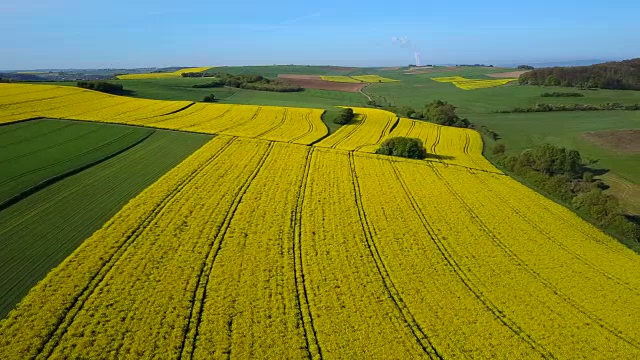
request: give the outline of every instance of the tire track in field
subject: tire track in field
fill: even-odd
[[[262,110],[262,106],[258,106],[258,107],[252,116],[246,120],[231,125],[223,129],[216,132],[217,133],[223,133],[230,130],[234,129],[238,127],[243,126],[257,119],[259,115]]]
[[[521,258],[516,254],[495,235],[489,226],[484,223],[475,212],[471,206],[465,202],[462,198],[451,186],[440,173],[436,167],[430,165],[438,177],[443,183],[449,191],[463,206],[476,223],[495,245],[499,247],[504,253],[523,269],[550,291],[586,317],[617,338],[635,348],[640,350],[640,344],[636,340],[627,338],[623,333],[607,323],[596,315],[563,293],[557,288],[531,267]]]
[[[268,141],[268,148],[262,156],[256,167],[249,177],[245,180],[224,218],[221,226],[214,238],[206,258],[203,263],[198,277],[198,281],[194,289],[191,301],[191,308],[180,350],[180,358],[186,358],[193,359],[197,344],[197,339],[207,295],[207,288],[214,264],[225,236],[230,226],[232,220],[249,187],[262,169],[273,148],[273,143]],[[231,336],[231,327],[229,330],[229,336]],[[234,319],[231,319],[230,328]],[[186,350],[189,354],[184,354]]]
[[[304,120],[305,120],[308,125],[307,131],[300,135],[286,142],[292,143],[296,143],[294,142],[297,141],[312,133],[315,129],[316,128],[310,118],[312,111],[309,111],[303,115]]]
[[[363,147],[370,146],[374,146],[380,143],[388,133],[390,134],[392,130],[397,124],[400,118],[396,117],[392,119],[390,118],[387,122],[376,142],[359,146],[354,149],[356,151],[360,151]]]
[[[131,134],[135,133],[135,129],[118,137],[98,146],[77,154],[71,157],[68,157],[63,160],[53,163],[49,163],[43,167],[37,168],[8,179],[4,181],[0,181],[0,185],[4,185],[5,183],[36,171],[47,168],[63,163],[68,162],[82,156],[90,153],[97,149],[98,149],[115,142]],[[86,132],[62,142],[50,145],[44,148],[33,151],[0,161],[0,164],[24,158],[41,152],[45,152],[70,143],[83,137],[95,134],[96,133],[105,130],[105,128],[97,127],[94,129]]]
[[[317,336],[317,331],[313,320],[305,277],[303,261],[302,244],[302,226],[302,214],[304,206],[308,179],[311,167],[311,162],[315,148],[311,147],[307,151],[303,175],[301,182],[300,189],[292,219],[292,237],[293,241],[292,246],[293,251],[294,277],[296,293],[296,304],[300,313],[305,339],[309,359],[323,359],[323,354]]]
[[[353,152],[349,152],[349,163],[350,165],[355,198],[362,230],[365,236],[369,252],[375,264],[384,286],[389,296],[402,317],[405,323],[409,328],[417,342],[426,354],[432,359],[442,359],[443,357],[430,340],[428,336],[421,327],[405,303],[400,293],[397,289],[390,276],[387,268],[380,254],[374,239],[372,228],[366,216],[362,199],[360,187],[356,170]]]
[[[72,123],[67,123],[69,124],[64,124],[64,125],[47,132],[38,135],[32,136],[29,137],[22,140],[11,142],[3,143],[5,144],[0,145],[0,149],[3,149],[10,146],[21,144],[37,139],[54,134],[64,129],[73,125]],[[17,129],[15,130],[19,130],[21,129]],[[3,135],[5,134],[4,132]]]
[[[69,305],[63,310],[64,314],[57,321],[52,327],[49,333],[45,335],[42,343],[37,349],[35,358],[49,358],[65,334],[69,326],[74,320],[77,315],[82,309],[86,301],[93,293],[98,286],[102,281],[111,271],[131,245],[158,216],[166,209],[176,196],[187,186],[205,169],[221,155],[236,140],[232,137],[201,166],[185,176],[175,189],[164,199],[129,233],[124,240],[108,258],[89,281],[85,287],[76,295],[73,298]]]
[[[337,146],[341,144],[347,140],[350,137],[363,125],[366,120],[367,116],[366,114],[362,114],[361,117],[360,122],[352,127],[351,130],[348,130],[347,134],[340,139],[329,148],[333,149],[337,149]]]
[[[76,160],[100,150],[125,138],[137,132],[133,130],[109,141],[92,148],[81,153],[79,153],[73,156],[67,157],[62,160],[54,162],[51,162],[41,167],[29,170],[4,180],[5,181],[0,181],[0,186],[4,185],[22,178],[26,176],[34,174],[46,169],[50,168]],[[68,142],[58,144],[54,146],[34,152],[10,159],[11,160],[31,155],[34,153],[40,152],[54,148],[58,146],[64,145],[69,142]],[[87,135],[96,131],[92,131],[83,135]],[[82,136],[80,136],[69,140],[74,140]],[[103,130],[99,128],[95,130]],[[0,163],[8,161],[8,160],[0,162]]]
[[[180,130],[190,129],[191,128],[205,124],[209,123],[218,119],[222,118],[231,111],[233,110],[236,105],[229,105],[227,109],[226,109],[221,113],[211,118],[206,118],[205,120],[197,122],[191,124],[186,126],[180,127]],[[208,107],[205,106],[201,109],[204,110]]]
[[[629,286],[622,280],[600,268],[599,266],[593,263],[561,242],[556,240],[550,233],[539,226],[536,221],[532,221],[530,217],[526,215],[527,214],[511,204],[499,193],[491,190],[492,186],[487,183],[481,177],[477,177],[480,183],[491,192],[492,195],[496,196],[512,211],[527,222],[530,225],[534,228],[548,240],[590,268],[618,285],[622,286],[635,293],[640,294],[639,290]],[[468,173],[475,175],[472,169],[467,169]]]
[[[284,125],[289,114],[289,109],[285,107],[284,112],[282,116],[280,121],[273,127],[253,137],[258,138],[263,137],[269,133],[278,129]]]
[[[426,216],[415,199],[404,179],[398,170],[396,164],[392,162],[392,166],[397,179],[404,190],[406,196],[410,202],[412,208],[417,215],[423,226],[436,246],[439,252],[457,276],[467,288],[484,306],[497,319],[514,333],[518,337],[528,344],[531,348],[538,352],[542,357],[552,359],[556,357],[553,354],[524,331],[517,323],[502,312],[499,307],[486,297],[460,264],[455,260],[455,258],[430,224]]]

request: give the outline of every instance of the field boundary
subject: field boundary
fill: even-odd
[[[113,253],[104,261],[102,265],[97,271],[89,280],[85,287],[80,290],[73,298],[64,310],[62,317],[56,320],[48,334],[45,335],[42,342],[36,350],[36,354],[35,358],[49,358],[66,332],[68,327],[74,320],[77,315],[82,309],[86,301],[92,294],[102,281],[111,271],[115,265],[121,258],[131,245],[140,235],[174,199],[181,191],[185,187],[226,149],[231,145],[235,138],[231,138],[226,144],[209,158],[204,165],[186,175],[172,191],[157,205],[149,213],[126,237],[117,247]]]
[[[137,146],[146,140],[156,132],[153,129],[151,132],[132,144],[113,153],[92,162],[58,175],[54,176],[39,183],[13,196],[0,204],[0,211],[2,211],[13,205],[46,188],[60,181],[90,168],[113,158]]]

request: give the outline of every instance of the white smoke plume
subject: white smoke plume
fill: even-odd
[[[410,39],[406,36],[397,37],[395,36],[393,37],[392,38],[392,42],[399,45],[404,48],[410,48],[413,52],[415,58],[416,66],[420,66],[420,54],[415,44],[412,43]]]

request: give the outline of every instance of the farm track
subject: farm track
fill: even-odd
[[[311,166],[311,160],[315,149],[312,146],[308,151],[305,160],[304,170],[299,192],[292,219],[293,239],[292,245],[294,268],[294,276],[296,295],[296,304],[300,313],[308,355],[309,359],[323,359],[322,349],[318,341],[316,328],[313,321],[313,316],[310,305],[304,270],[302,244],[303,246],[302,231],[302,212],[304,207],[307,184]]]
[[[506,245],[496,235],[480,218],[470,205],[455,191],[435,166],[432,166],[433,170],[452,195],[460,202],[476,223],[496,246],[499,248],[515,263],[536,279],[546,288],[551,292],[567,303],[577,311],[596,323],[602,328],[616,337],[621,340],[637,349],[640,349],[640,343],[634,340],[629,338],[581,305],[562,292],[556,287],[532,268],[520,257],[516,254]]]
[[[457,276],[469,290],[496,318],[516,335],[528,344],[544,358],[550,359],[555,358],[552,353],[534,339],[521,328],[517,323],[502,312],[499,307],[490,300],[480,289],[474,282],[471,277],[457,261],[451,252],[444,243],[438,236],[436,232],[430,224],[425,213],[423,212],[396,166],[392,164],[397,179],[404,190],[406,196],[410,202],[413,210],[418,216],[424,228],[428,233],[438,249],[440,253]]]
[[[185,333],[180,350],[181,358],[187,357],[193,359],[197,344],[197,340],[202,317],[203,310],[207,297],[207,288],[213,267],[216,259],[232,220],[243,198],[251,184],[260,172],[273,148],[273,143],[269,142],[268,147],[253,172],[243,183],[231,206],[227,211],[221,227],[218,231],[214,238],[205,260],[202,265],[198,278],[197,284],[194,290],[191,302],[192,306],[188,319]],[[187,350],[187,338],[192,332],[193,334],[189,343],[191,348]],[[186,350],[189,355],[184,355]]]
[[[405,323],[409,328],[415,339],[426,354],[432,359],[442,359],[443,357],[432,343],[427,335],[421,327],[405,303],[400,293],[397,289],[390,276],[387,268],[381,256],[374,239],[371,224],[368,222],[362,202],[362,197],[359,183],[353,156],[353,151],[348,154],[354,190],[356,206],[358,211],[361,227],[366,239],[368,249],[383,283],[388,295],[393,301],[394,305],[401,315]]]
[[[224,146],[213,154],[202,167],[193,171],[185,177],[175,189],[143,219],[139,225],[134,228],[111,256],[107,259],[99,270],[90,280],[86,287],[80,291],[66,309],[63,318],[58,320],[50,331],[43,340],[43,342],[37,349],[35,358],[49,358],[66,332],[66,330],[83,307],[84,303],[91,295],[100,283],[108,274],[136,239],[168,206],[179,193],[211,163],[217,159],[233,142],[236,138],[231,138]]]

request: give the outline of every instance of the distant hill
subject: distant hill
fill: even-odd
[[[537,69],[521,75],[519,80],[521,84],[528,85],[560,86],[590,88],[614,89],[627,90],[640,90],[640,58],[615,62],[609,62],[588,66],[566,67],[556,67]]]

